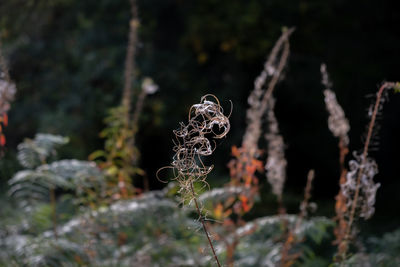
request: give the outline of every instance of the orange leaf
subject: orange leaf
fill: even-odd
[[[238,158],[240,155],[239,149],[235,146],[232,146],[232,154],[233,156]]]
[[[244,202],[242,202],[242,205],[244,212],[248,212],[250,209],[250,205],[249,207],[248,203]]]
[[[216,207],[214,209],[214,216],[218,219],[222,218],[223,209],[223,205],[220,203],[218,203]]]
[[[8,115],[5,113],[3,116],[3,122],[4,126],[7,126],[8,124]]]
[[[248,198],[244,195],[240,195],[239,198],[242,202],[247,202],[248,200]]]
[[[257,170],[261,172],[263,172],[264,168],[263,162],[262,161],[253,159],[253,165],[255,165]]]
[[[251,165],[247,165],[246,168],[246,172],[250,174],[254,174],[255,170],[256,170],[255,166]]]
[[[0,145],[3,146],[6,144],[6,140],[4,135],[2,133],[0,136]]]
[[[245,178],[245,186],[247,186],[251,185],[252,180],[252,176],[248,175],[247,175],[243,178]]]

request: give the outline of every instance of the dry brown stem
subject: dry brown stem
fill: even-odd
[[[311,197],[312,183],[315,176],[314,174],[314,170],[309,170],[307,178],[307,182],[304,193],[304,198],[300,206],[300,212],[297,218],[294,228],[289,229],[287,238],[282,248],[281,257],[281,267],[288,267],[292,265],[295,261],[301,254],[300,253],[290,254],[290,250],[295,244],[299,242],[298,238],[296,237],[296,233],[298,233],[302,223],[304,219],[307,215],[307,210],[309,206],[309,201]],[[284,222],[287,223],[289,222]]]
[[[348,248],[348,243],[350,239],[351,235],[352,226],[354,222],[357,205],[360,192],[360,188],[361,178],[363,174],[367,160],[368,153],[369,147],[373,133],[374,128],[379,108],[381,104],[381,100],[383,92],[387,89],[396,87],[396,83],[392,82],[386,82],[382,84],[377,93],[376,101],[373,110],[368,128],[367,135],[362,154],[361,159],[361,163],[358,172],[356,182],[356,188],[350,211],[345,237],[340,245],[342,248],[342,254],[340,255],[342,262],[346,259],[346,255]]]
[[[127,51],[125,60],[124,77],[124,84],[122,98],[122,106],[124,107],[126,114],[125,121],[126,125],[129,125],[130,119],[129,115],[130,113],[132,93],[132,83],[135,76],[135,59],[137,39],[137,32],[139,25],[138,12],[136,2],[136,0],[130,0],[131,12],[131,19],[129,25],[129,29]]]
[[[208,242],[215,260],[218,266],[221,267],[220,263],[216,254],[214,247],[210,238],[210,235],[207,228],[205,223],[204,218],[201,213],[201,212],[193,186],[193,182],[191,182],[190,185],[191,192],[192,194],[192,198],[195,204],[196,210],[199,216],[199,219],[202,225],[204,231],[207,237]]]

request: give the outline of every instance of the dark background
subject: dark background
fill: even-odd
[[[337,141],[328,130],[319,67],[322,62],[326,63],[339,102],[343,107],[351,125],[350,149],[358,151],[362,148],[362,140],[367,122],[366,111],[373,99],[366,96],[373,95],[382,81],[400,80],[399,65],[400,17],[394,1],[286,1],[282,0],[256,1],[208,0],[196,1],[174,0],[138,0],[141,23],[137,56],[139,77],[151,76],[160,87],[160,91],[147,99],[141,120],[138,141],[141,157],[140,166],[146,171],[153,189],[162,187],[154,175],[157,169],[170,163],[172,155],[172,130],[178,127],[178,122],[186,119],[188,110],[204,93],[216,94],[228,111],[230,99],[234,104],[231,133],[220,145],[210,160],[216,167],[210,178],[211,185],[221,185],[229,179],[226,165],[230,158],[229,153],[231,145],[240,145],[245,126],[247,98],[269,52],[284,26],[295,26],[296,30],[291,39],[291,53],[284,80],[276,87],[276,113],[287,147],[288,173],[285,194],[290,212],[296,212],[308,170],[313,167],[316,172],[313,196],[320,205],[319,213],[333,216],[333,197],[337,193],[339,172]],[[108,109],[120,103],[129,18],[129,2],[124,0],[87,0],[83,1],[63,0],[1,0],[0,5],[0,25],[11,75],[17,84],[18,92],[9,115],[10,124],[6,131],[7,143],[0,165],[0,183],[4,192],[6,182],[19,167],[14,159],[17,143],[39,132],[51,133],[69,136],[72,142],[61,150],[61,157],[85,159],[93,151],[102,148],[104,142],[98,136]],[[400,143],[400,94],[389,94],[389,101],[385,104],[380,125],[379,142],[371,153],[377,160],[380,172],[376,178],[382,185],[377,194],[377,212],[369,225],[375,230],[386,231],[394,229],[400,223],[400,178]],[[261,214],[269,208],[265,200],[255,210]],[[264,193],[269,191],[268,185],[262,180]]]

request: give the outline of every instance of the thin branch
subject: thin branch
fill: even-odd
[[[198,215],[199,215],[200,221],[202,223],[203,229],[206,235],[211,249],[214,257],[218,266],[219,267],[221,267],[220,263],[217,256],[213,245],[211,240],[209,236],[209,232],[208,231],[199,207],[197,199],[195,193],[193,185],[193,182],[191,182],[190,185],[191,192],[192,194],[192,198],[194,201]]]
[[[136,2],[136,0],[130,0],[131,10],[131,19],[129,24],[130,28],[129,27],[128,42],[127,51],[125,60],[124,79],[124,83],[122,99],[122,105],[125,109],[126,115],[125,120],[125,124],[128,125],[130,121],[129,115],[131,106],[132,88],[132,84],[135,74],[135,59],[137,39],[137,30],[139,26],[138,12]]]

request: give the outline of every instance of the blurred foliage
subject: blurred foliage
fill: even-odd
[[[0,263],[13,262],[18,266],[26,264],[30,266],[80,266],[84,265],[99,266],[131,266],[132,262],[146,266],[210,266],[210,258],[206,251],[205,237],[200,232],[200,223],[192,219],[185,209],[179,208],[174,198],[167,197],[168,189],[163,191],[154,191],[132,200],[120,200],[107,207],[102,207],[96,210],[88,210],[79,214],[59,227],[58,232],[59,236],[56,241],[51,231],[44,231],[38,235],[31,235],[23,231],[26,225],[5,223],[2,228]],[[280,216],[273,216],[256,219],[236,231],[247,231],[247,228],[255,228],[253,232],[240,240],[235,257],[235,262],[241,266],[268,266],[279,263],[279,252],[282,245],[283,223],[286,219],[294,223],[295,217],[290,215],[287,219]],[[300,249],[306,249],[310,252],[302,260],[310,262],[321,260],[312,253],[313,249],[320,249],[322,243],[332,241],[332,236],[327,235],[327,227],[332,229],[332,221],[322,218],[316,218],[304,223],[301,228],[301,234],[307,241],[302,244]],[[217,247],[220,255],[224,259],[223,247]],[[157,214],[157,220],[154,220],[154,214]]]
[[[47,134],[37,134],[33,140],[29,139],[25,139],[23,143],[19,144],[17,148],[18,150],[17,158],[20,164],[25,168],[32,169],[38,166],[47,162],[52,158],[56,156],[56,148],[69,142],[68,138]]]
[[[107,178],[108,178],[106,183],[107,187],[106,194],[108,198],[118,199],[123,198],[125,199],[135,194],[136,194],[132,179],[137,175],[144,175],[143,170],[134,165],[135,163],[133,159],[138,157],[138,152],[136,148],[130,140],[135,135],[131,127],[127,128],[124,122],[125,118],[125,112],[123,107],[119,106],[110,110],[110,114],[106,117],[105,122],[108,126],[100,132],[100,136],[105,139],[104,150],[97,150],[89,155],[89,159],[97,161],[98,165],[105,173]]]
[[[37,134],[33,140],[27,139],[18,146],[18,156],[19,163],[27,169],[19,171],[9,180],[9,189],[8,194],[15,199],[23,210],[32,216],[33,220],[39,220],[50,217],[49,205],[52,205],[54,210],[54,216],[58,217],[56,207],[55,191],[59,191],[66,193],[73,191],[75,196],[73,205],[90,204],[92,205],[103,198],[104,186],[104,181],[102,173],[93,162],[74,160],[55,160],[56,152],[55,147],[68,143],[68,138],[47,134]],[[44,219],[40,226],[46,228],[48,222]]]

